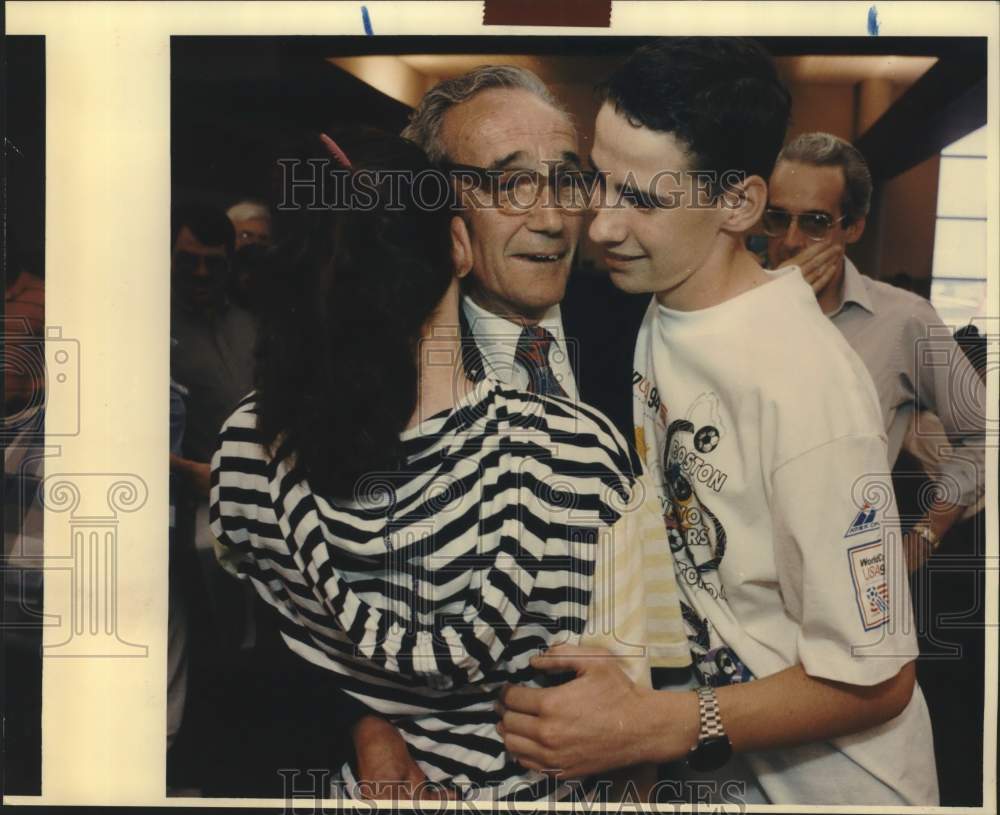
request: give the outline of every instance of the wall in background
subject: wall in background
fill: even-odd
[[[928,297],[933,263],[936,207],[937,203],[939,156],[934,156],[886,183],[882,188],[879,224],[880,232],[878,269],[867,270],[869,274],[879,279],[889,279],[900,273],[907,273],[916,280],[918,293]]]
[[[820,131],[827,132],[851,141],[855,137],[854,129],[856,114],[856,99],[855,86],[850,84],[814,83],[798,83],[789,83],[792,100],[791,122],[789,128],[788,137],[789,141],[804,132]]]
[[[425,38],[294,38],[180,38],[172,42],[174,77],[172,88],[175,193],[208,198],[221,205],[244,193],[268,198],[273,184],[267,173],[275,146],[289,129],[314,129],[359,118],[387,129],[399,129],[422,91],[438,79],[458,75],[480,64],[515,63],[536,71],[571,112],[579,129],[581,155],[588,155],[593,141],[593,122],[598,106],[595,88],[643,38],[606,39],[482,38],[479,53],[464,52],[457,43]],[[865,51],[869,41],[858,41],[856,53],[835,50],[826,39],[799,43],[779,38],[768,42],[793,98],[789,139],[803,132],[821,130],[855,141],[936,61],[928,47],[922,56],[902,45],[904,58]],[[932,159],[876,189],[865,235],[850,253],[864,272],[884,279],[903,271],[917,279],[917,289],[928,295],[934,250],[937,159]],[[580,252],[585,260],[593,254],[585,243]]]

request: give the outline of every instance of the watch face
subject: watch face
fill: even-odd
[[[732,754],[731,744],[727,736],[723,735],[705,739],[689,752],[687,763],[691,769],[702,772],[718,769],[727,763]]]

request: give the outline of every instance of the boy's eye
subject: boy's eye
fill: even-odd
[[[624,190],[623,196],[634,208],[643,210],[652,209],[654,205],[647,195],[635,190]]]

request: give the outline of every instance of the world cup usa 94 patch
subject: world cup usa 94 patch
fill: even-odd
[[[871,630],[885,624],[889,618],[889,599],[887,582],[885,554],[881,539],[849,547],[848,552],[852,580],[855,590],[857,603],[864,629]]]

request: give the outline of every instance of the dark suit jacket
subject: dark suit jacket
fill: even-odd
[[[581,400],[597,408],[612,420],[630,445],[634,445],[634,429],[632,413],[632,379],[634,350],[640,325],[651,295],[647,294],[628,294],[615,287],[606,274],[577,268],[571,276],[561,308],[563,323],[567,342],[576,345],[570,352]]]
[[[634,431],[632,414],[632,379],[634,350],[639,328],[650,298],[649,294],[626,294],[614,286],[606,274],[577,268],[570,277],[561,307],[561,313],[567,352],[576,381],[581,401],[598,409],[612,421],[630,445],[634,445]],[[459,309],[461,332],[464,342],[463,358],[467,375],[475,382],[483,376],[484,365],[463,310]]]

